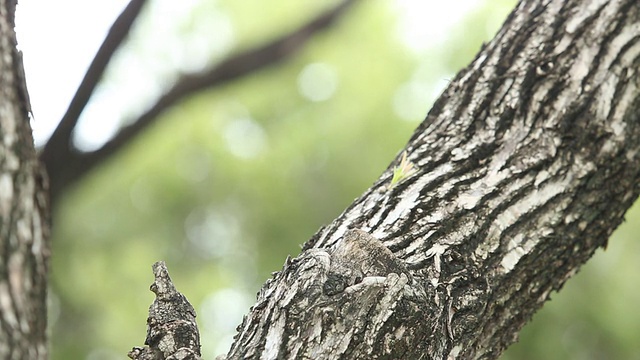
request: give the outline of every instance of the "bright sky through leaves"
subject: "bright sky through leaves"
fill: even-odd
[[[36,143],[42,145],[51,134],[67,107],[92,58],[112,23],[128,2],[124,0],[100,1],[65,0],[53,2],[45,0],[31,0],[19,2],[17,18],[19,45],[24,54],[25,69],[35,118],[33,125]],[[119,54],[112,66],[116,66],[115,74],[97,89],[93,100],[88,104],[77,129],[76,140],[79,147],[88,150],[98,147],[115,133],[123,118],[151,103],[161,90],[164,80],[172,77],[173,68],[199,69],[212,56],[222,56],[233,46],[233,23],[223,12],[210,15],[216,20],[203,22],[207,32],[216,34],[216,43],[197,36],[186,39],[172,32],[198,0],[178,3],[166,0],[155,0],[150,3],[156,21],[148,21],[155,30],[146,32],[145,43],[134,45],[145,48],[141,51],[148,54],[161,48],[162,61],[150,65],[130,53]],[[463,0],[427,2],[420,0],[402,0],[394,3],[399,16],[398,39],[417,54],[444,39],[446,34],[463,17],[477,6],[479,0]],[[339,83],[331,69],[325,64],[311,64],[300,73],[299,85],[302,95],[313,101],[322,101],[331,97]],[[401,117],[405,118],[417,115],[406,103]],[[184,50],[184,42],[188,43],[186,56]],[[318,85],[314,86],[309,82],[318,80]],[[406,96],[408,89],[399,92]]]

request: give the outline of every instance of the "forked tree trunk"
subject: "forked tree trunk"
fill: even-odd
[[[335,220],[307,243],[301,256],[286,262],[283,269],[262,287],[257,302],[242,322],[227,359],[494,359],[517,338],[518,332],[554,290],[558,289],[611,235],[637,196],[640,162],[639,76],[640,66],[640,3],[636,0],[522,0],[493,40],[482,49],[473,62],[455,77],[406,146],[406,161],[398,157],[377,182]]]
[[[34,360],[47,358],[46,323],[46,310],[47,268],[49,251],[48,222],[43,179],[34,146],[28,114],[30,107],[24,80],[21,55],[17,50],[14,29],[15,0],[0,0],[0,359],[17,359]]]

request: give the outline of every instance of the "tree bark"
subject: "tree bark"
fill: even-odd
[[[327,227],[319,231],[296,259],[291,260],[262,287],[256,303],[242,321],[227,359],[446,359],[497,358],[539,307],[606,241],[638,195],[640,164],[639,78],[640,50],[640,4],[634,0],[522,0],[493,40],[483,47],[473,62],[455,77],[407,144],[404,156],[399,155],[378,181]]]
[[[47,206],[44,175],[40,171],[40,167],[36,156],[29,119],[30,106],[25,82],[21,54],[17,51],[14,27],[15,0],[0,0],[0,135],[2,139],[0,143],[0,359],[45,359],[47,355],[46,326],[46,298],[49,245]]]
[[[179,293],[171,281],[168,271],[164,262],[157,262],[152,267],[155,280],[149,289],[157,296],[149,309],[149,315],[147,319],[147,335],[145,341],[145,347],[134,347],[128,354],[129,358],[135,360],[162,360],[166,359],[177,360],[201,360],[199,332],[197,327],[195,310],[183,294]]]

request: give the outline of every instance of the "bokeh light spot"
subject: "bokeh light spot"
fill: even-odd
[[[335,71],[328,65],[324,63],[313,63],[304,67],[298,77],[298,84],[299,92],[306,98],[315,102],[325,101],[331,98],[337,89],[338,83],[338,77]]]

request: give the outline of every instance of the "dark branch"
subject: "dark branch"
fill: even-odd
[[[185,98],[199,91],[220,85],[244,76],[290,57],[302,48],[313,35],[319,31],[327,28],[336,21],[355,0],[344,0],[335,7],[317,17],[293,32],[264,45],[233,56],[213,67],[202,72],[185,75],[177,81],[174,86],[158,99],[152,107],[127,126],[122,128],[114,137],[97,150],[85,153],[70,150],[68,146],[63,149],[57,148],[46,149],[42,156],[50,176],[52,201],[54,201],[68,186],[81,178],[92,169],[115,153],[139,134],[155,121],[161,113]],[[69,137],[65,144],[69,144]],[[56,151],[48,154],[47,151]]]
[[[54,174],[56,169],[69,158],[71,151],[71,136],[80,116],[114,54],[123,42],[147,0],[131,0],[112,25],[106,37],[97,52],[73,98],[67,110],[56,129],[42,151],[41,158],[50,174]]]

